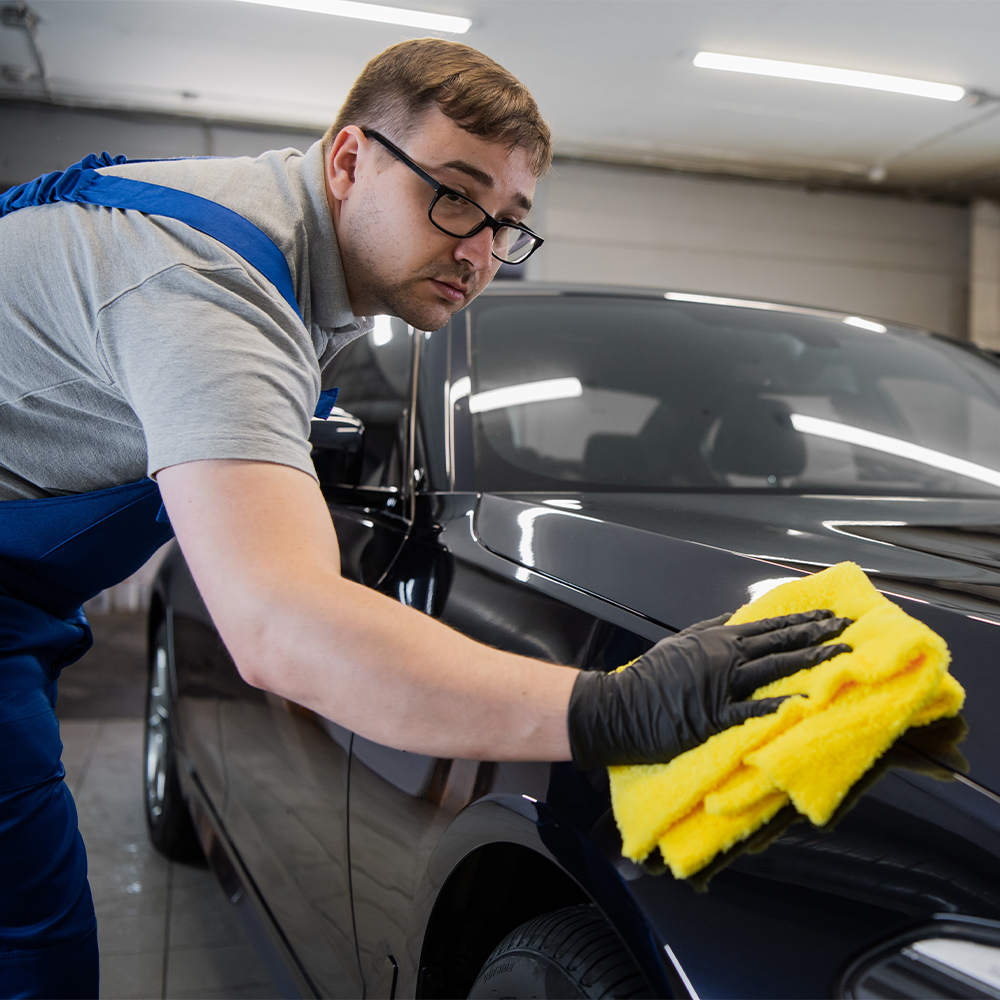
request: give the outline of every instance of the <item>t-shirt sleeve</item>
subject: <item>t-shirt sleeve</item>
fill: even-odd
[[[140,420],[145,435],[150,476],[169,466],[203,459],[241,459],[271,462],[295,467],[315,477],[308,440],[310,421],[319,391],[319,367],[309,333],[285,302],[271,296],[240,267],[196,268],[179,263],[154,275],[106,305],[98,315],[98,350],[109,374]]]

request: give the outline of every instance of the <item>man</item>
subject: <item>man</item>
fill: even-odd
[[[828,658],[844,646],[818,646],[846,625],[823,612],[730,629],[710,621],[658,646],[620,675],[589,674],[491,649],[339,575],[338,542],[311,467],[308,430],[327,364],[339,348],[368,329],[372,314],[392,313],[419,329],[437,329],[488,285],[502,260],[525,254],[540,242],[524,224],[536,184],[551,160],[549,133],[527,89],[486,56],[456,43],[426,39],[397,44],[368,63],[328,135],[303,155],[290,149],[250,159],[124,163],[93,159],[0,197],[0,269],[5,284],[0,319],[0,699],[0,993],[12,996],[96,996],[97,960],[94,918],[74,808],[63,782],[54,705],[56,676],[90,644],[81,601],[136,568],[173,530],[220,633],[245,679],[386,745],[440,757],[576,761],[581,768],[670,759],[727,726],[775,709],[775,701],[744,701],[757,686]]]

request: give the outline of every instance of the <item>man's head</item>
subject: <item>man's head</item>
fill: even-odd
[[[422,329],[435,329],[466,304],[492,279],[500,262],[490,255],[492,233],[489,227],[469,238],[451,237],[434,228],[427,215],[434,192],[419,176],[364,132],[374,130],[388,138],[436,180],[481,205],[489,214],[502,221],[523,222],[537,181],[552,161],[550,134],[531,95],[517,79],[482,53],[458,43],[422,38],[393,46],[369,62],[351,91],[337,119],[325,137],[328,194],[340,245],[352,306],[357,313],[389,312]]]

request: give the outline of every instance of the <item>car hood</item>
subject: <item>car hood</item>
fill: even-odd
[[[526,582],[534,572],[555,579],[673,629],[732,610],[780,582],[848,559],[859,563],[882,592],[944,636],[953,655],[952,670],[969,696],[963,714],[970,730],[962,749],[969,761],[971,779],[1000,794],[1000,738],[994,733],[1000,705],[996,658],[1000,639],[1000,501],[758,493],[606,494],[486,494],[479,501],[475,525],[480,545],[523,566]]]

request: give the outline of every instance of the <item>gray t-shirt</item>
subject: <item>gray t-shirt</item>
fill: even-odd
[[[175,220],[128,211],[64,203],[22,209],[0,220],[0,501],[85,492],[136,481],[167,466],[195,460],[229,458],[267,461],[292,466],[314,475],[307,435],[326,367],[338,349],[370,328],[370,320],[353,317],[325,191],[323,157],[319,142],[304,154],[292,149],[268,152],[257,158],[197,159],[130,164],[100,171],[189,191],[227,206],[252,221],[276,243],[288,261],[302,321],[267,279],[228,247]]]

